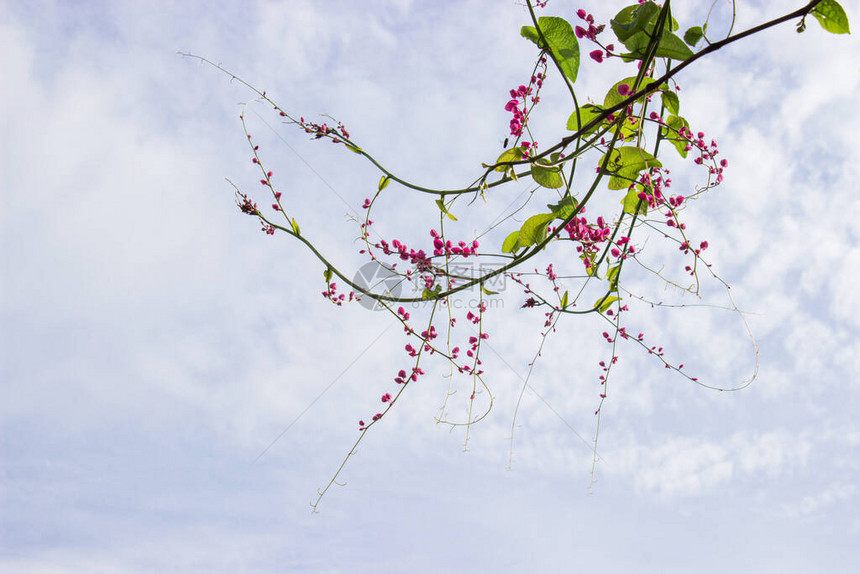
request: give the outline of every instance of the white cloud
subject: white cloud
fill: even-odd
[[[856,484],[850,483],[838,483],[826,487],[824,490],[805,496],[799,501],[783,505],[783,510],[785,514],[792,518],[802,517],[818,513],[824,510],[832,509],[835,504],[844,504],[850,501],[855,501],[858,497],[858,488]]]
[[[637,490],[665,496],[711,496],[725,491],[727,483],[745,483],[753,478],[757,481],[777,481],[785,474],[805,465],[811,448],[808,440],[779,431],[748,435],[737,433],[718,442],[700,437],[677,437],[655,436],[646,445],[637,440],[628,446],[604,452],[607,462],[603,471],[611,475],[622,472],[631,474]]]

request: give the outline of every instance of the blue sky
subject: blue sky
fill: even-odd
[[[538,346],[542,315],[518,309],[524,296],[508,285],[487,322],[492,352],[485,357],[496,404],[489,417],[473,428],[468,452],[463,451],[463,433],[434,424],[447,386],[439,363],[369,435],[315,516],[308,509],[356,438],[356,421],[374,410],[402,361],[403,336],[389,318],[354,305],[336,309],[320,297],[322,266],[288,237],[268,237],[236,209],[227,178],[256,193],[257,180],[237,115],[253,94],[213,69],[176,54],[185,50],[222,63],[297,115],[331,114],[346,123],[355,140],[404,177],[440,187],[462,185],[498,154],[507,131],[507,91],[528,78],[534,53],[517,32],[528,16],[516,1],[388,2],[0,2],[0,105],[3,129],[0,282],[0,571],[17,573],[541,571],[853,572],[860,533],[860,329],[857,132],[860,79],[857,36],[830,36],[813,23],[799,37],[790,24],[732,46],[680,75],[682,114],[716,140],[730,165],[725,183],[685,212],[690,228],[710,242],[709,256],[744,311],[761,350],[758,380],[740,393],[718,393],[690,385],[631,348],[625,349],[601,423],[597,482],[590,488],[591,453],[574,432],[590,441],[595,429],[597,360],[605,350],[597,322],[568,320],[548,342],[519,414],[511,468],[508,464],[511,416],[529,360]],[[348,218],[375,189],[379,175],[359,157],[281,126],[269,109],[251,106],[249,127],[308,236],[348,270],[361,264]],[[736,316],[718,309],[641,309],[632,320],[713,385],[733,386],[753,370],[752,349]],[[380,231],[416,244],[429,238],[415,218],[436,208],[402,189],[379,208]],[[550,77],[538,126],[546,143],[561,135],[569,112],[556,77]],[[598,101],[622,70],[586,61],[580,73],[579,92]],[[551,0],[546,13],[568,16],[582,6],[604,22],[623,4]],[[738,3],[740,29],[780,14],[782,2]],[[675,14],[684,26],[701,23],[707,6],[680,2]],[[676,193],[699,182],[688,164],[673,165]],[[636,285],[643,297],[678,297],[645,275]],[[718,3],[711,29],[725,27],[728,3]],[[468,238],[481,230],[463,217],[455,231]],[[726,305],[719,289],[708,289],[704,303]],[[486,209],[498,213],[510,198],[490,197]],[[860,2],[842,2],[856,25]],[[257,462],[253,461],[289,425],[289,429]]]

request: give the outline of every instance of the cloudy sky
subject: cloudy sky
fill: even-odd
[[[118,2],[0,1],[0,106],[4,138],[0,174],[0,571],[17,573],[272,572],[610,572],[853,572],[860,558],[860,296],[858,104],[858,36],[829,36],[814,22],[799,36],[791,23],[732,46],[680,74],[682,111],[692,125],[718,140],[729,165],[726,183],[686,210],[689,227],[710,243],[709,256],[759,342],[758,380],[741,392],[719,393],[693,385],[629,346],[622,355],[601,420],[598,464],[592,485],[591,464],[603,326],[590,319],[567,319],[548,341],[523,397],[510,460],[512,415],[529,362],[539,345],[543,313],[519,309],[523,295],[507,284],[487,318],[486,371],[496,404],[463,450],[464,432],[435,424],[448,384],[442,364],[428,363],[428,374],[366,438],[314,515],[309,507],[357,438],[357,420],[373,413],[405,359],[402,333],[389,316],[353,305],[337,309],[321,297],[323,268],[305,249],[285,236],[269,237],[237,210],[227,178],[259,195],[259,186],[238,116],[252,92],[213,68],[176,54],[185,50],[221,63],[299,116],[333,115],[346,124],[355,141],[407,179],[437,187],[466,185],[499,152],[507,132],[507,90],[527,81],[535,53],[518,32],[528,15],[515,0],[328,2]],[[304,233],[350,273],[361,263],[350,217],[376,188],[379,174],[353,154],[289,128],[261,104],[246,111],[249,127]],[[644,273],[634,283],[641,297],[715,307],[639,308],[628,319],[709,385],[735,387],[755,369],[754,352],[737,315],[725,310],[726,296],[711,282],[702,300],[682,296]],[[432,201],[394,186],[377,213],[381,233],[426,248]],[[453,231],[470,240],[498,213],[529,186],[524,182],[468,209]],[[550,77],[537,127],[545,143],[562,136],[569,110],[558,77]],[[618,64],[582,62],[579,97],[598,100],[624,71]],[[624,3],[551,0],[545,12],[572,18],[580,6],[605,23]],[[738,30],[782,14],[785,2],[739,1]],[[701,182],[692,165],[671,159],[677,194]],[[707,2],[676,6],[683,27],[703,22]],[[719,1],[710,22],[715,35],[727,29],[730,3]],[[449,407],[455,415],[466,412],[462,388]],[[860,1],[842,2],[858,27]],[[507,228],[481,238],[499,244]]]

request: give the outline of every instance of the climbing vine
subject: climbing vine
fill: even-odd
[[[643,332],[631,327],[631,302],[644,298],[628,290],[624,279],[637,269],[652,273],[658,280],[698,296],[704,280],[714,281],[728,289],[707,260],[709,242],[686,225],[684,213],[697,198],[720,185],[730,168],[715,139],[683,117],[678,76],[683,70],[728,45],[790,20],[803,32],[811,15],[828,33],[849,33],[848,18],[835,0],[815,0],[798,9],[739,33],[734,33],[734,20],[724,38],[710,36],[707,22],[683,28],[672,15],[671,2],[640,1],[620,10],[606,22],[580,8],[571,19],[536,14],[548,1],[525,0],[530,21],[519,34],[534,47],[534,66],[500,103],[510,115],[503,152],[487,158],[469,184],[457,189],[436,189],[408,181],[377,160],[341,122],[328,118],[320,124],[288,111],[268,95],[220,66],[199,57],[246,86],[257,96],[250,103],[267,103],[286,125],[296,127],[315,140],[327,140],[369,161],[381,174],[363,203],[363,216],[352,221],[366,264],[359,271],[341,268],[315,245],[312,233],[302,230],[292,212],[299,199],[282,190],[248,129],[244,109],[240,117],[251,151],[250,161],[259,168],[261,194],[234,184],[239,210],[257,220],[264,234],[283,234],[304,245],[320,260],[324,297],[336,306],[355,304],[388,312],[401,327],[405,341],[388,375],[378,379],[379,409],[356,416],[357,439],[312,505],[314,510],[344,469],[359,443],[401,402],[411,385],[428,376],[428,362],[441,361],[448,369],[448,382],[437,422],[463,429],[466,445],[473,425],[488,415],[493,405],[492,374],[484,371],[484,348],[491,335],[484,321],[500,294],[493,289],[501,279],[522,290],[521,309],[542,313],[539,345],[529,366],[529,375],[548,338],[560,329],[562,320],[593,314],[604,322],[605,355],[595,359],[595,424],[592,477],[598,460],[597,445],[602,407],[610,394],[610,380],[623,344],[637,348],[690,383],[721,390],[737,390],[750,384],[756,375],[733,387],[712,386],[690,372]],[[416,223],[426,233],[424,242],[414,244],[376,232],[375,209],[382,201],[400,201],[391,189],[410,190],[436,204],[434,220]],[[561,83],[571,98],[566,136],[549,145],[541,145],[530,120],[540,111],[542,87],[549,81]],[[583,102],[575,89],[579,74],[612,58],[626,63],[628,72],[595,101]],[[486,223],[486,194],[500,196],[513,182],[532,181],[527,197],[510,196],[511,204],[503,216]],[[701,183],[692,189],[676,189],[662,156],[676,153],[701,175]],[[653,262],[649,252],[664,253],[648,242],[658,241],[674,247],[675,259]],[[466,397],[462,417],[453,416],[448,404],[457,389]],[[450,223],[471,222],[478,231],[470,236],[457,236]],[[511,452],[516,421],[516,411],[511,426]]]

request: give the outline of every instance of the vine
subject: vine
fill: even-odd
[[[357,303],[386,311],[401,325],[406,340],[400,365],[391,370],[390,383],[380,388],[380,408],[359,419],[356,440],[311,507],[315,511],[368,432],[400,402],[407,388],[425,375],[428,360],[440,360],[448,365],[448,387],[436,422],[464,430],[464,448],[468,448],[471,427],[490,413],[494,399],[482,362],[483,345],[490,337],[484,319],[498,293],[490,288],[501,278],[521,287],[524,297],[521,308],[543,311],[541,338],[518,397],[511,424],[510,455],[512,460],[517,414],[534,367],[549,336],[557,331],[563,318],[588,314],[600,317],[607,325],[602,333],[608,352],[596,362],[601,372],[597,381],[592,481],[600,458],[597,447],[602,411],[621,343],[631,343],[688,381],[710,389],[732,391],[744,388],[756,378],[758,355],[756,343],[725,282],[714,271],[704,255],[710,244],[689,230],[682,216],[692,201],[721,184],[729,165],[715,140],[694,129],[680,113],[680,86],[675,79],[683,69],[728,45],[792,19],[802,33],[811,14],[828,33],[849,33],[848,18],[835,0],[814,0],[787,14],[733,35],[737,8],[732,1],[732,23],[725,38],[708,36],[709,11],[704,24],[687,28],[682,37],[668,0],[661,5],[643,0],[622,9],[605,25],[580,8],[573,23],[556,16],[536,16],[548,2],[525,0],[531,23],[521,28],[520,35],[535,45],[537,54],[527,83],[512,88],[503,109],[511,114],[502,154],[482,165],[480,174],[460,189],[437,189],[401,179],[361,146],[342,123],[329,117],[323,124],[292,115],[262,91],[206,58],[184,54],[212,65],[257,94],[239,115],[254,165],[260,169],[259,183],[272,198],[269,208],[260,208],[250,193],[233,184],[240,211],[255,218],[266,235],[285,234],[302,243],[323,265],[324,297],[337,306]],[[353,221],[370,274],[351,274],[326,257],[302,231],[245,123],[246,108],[251,102],[266,102],[282,120],[318,140],[328,140],[369,161],[381,174],[375,192],[363,201],[364,216]],[[628,326],[627,317],[634,300],[660,306],[622,286],[633,265],[657,277],[659,281],[698,296],[705,276],[722,286],[751,339],[757,361],[752,376],[734,387],[710,385],[689,374],[682,363],[669,360],[664,349]],[[430,196],[438,209],[438,220],[426,226],[426,243],[416,246],[377,233],[372,215],[377,204],[388,197],[391,184]],[[551,76],[569,91],[572,108],[566,127],[571,133],[544,149],[530,124],[541,103],[540,92]],[[524,201],[514,199],[502,217],[474,226],[484,230],[471,238],[455,237],[445,224],[467,216],[480,223],[486,192],[521,180],[530,177],[534,184]],[[575,87],[585,51],[593,66],[617,58],[630,66],[630,72],[608,90],[600,103],[580,103]],[[703,172],[703,183],[685,195],[673,191],[670,171],[659,158],[669,149]],[[682,262],[650,262],[650,240],[674,245]],[[450,415],[449,400],[462,387],[468,396],[462,417]],[[488,246],[485,237],[499,227],[510,230],[496,247]],[[509,226],[520,213],[529,215],[521,225]],[[615,37],[610,43],[602,40],[610,32]]]

